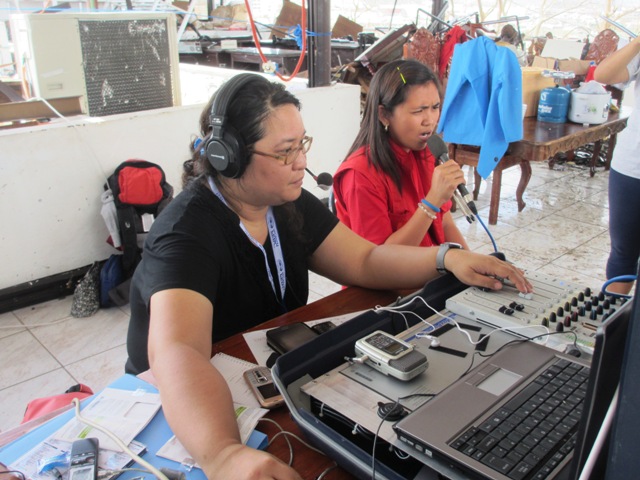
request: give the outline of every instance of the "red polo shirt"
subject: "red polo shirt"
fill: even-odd
[[[368,147],[361,147],[342,163],[334,176],[333,187],[337,214],[340,220],[355,232],[376,244],[383,244],[390,235],[407,223],[416,210],[418,202],[425,197],[430,188],[432,175],[435,167],[435,158],[428,149],[407,152],[391,140],[391,144],[401,176],[402,192],[401,194],[390,177],[374,168],[368,159]],[[442,215],[451,209],[451,201],[447,201],[441,208],[420,245],[425,246],[439,245],[445,241],[442,223]]]

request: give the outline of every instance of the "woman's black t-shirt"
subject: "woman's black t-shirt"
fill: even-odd
[[[282,247],[286,271],[286,290],[283,302],[274,292],[268,278],[263,254],[248,238],[239,226],[239,217],[228,208],[203,184],[194,183],[182,192],[163,210],[154,223],[145,242],[143,257],[133,276],[130,295],[131,315],[127,341],[128,358],[126,372],[136,374],[149,368],[147,352],[150,298],[155,292],[177,288],[193,290],[207,297],[214,306],[212,343],[221,340],[305,304],[308,297],[308,259],[338,223],[337,219],[316,197],[304,190],[297,200],[285,206],[273,207]],[[263,245],[270,258],[271,271],[278,289],[270,241]]]

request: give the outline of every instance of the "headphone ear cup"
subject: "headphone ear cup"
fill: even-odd
[[[207,143],[205,147],[205,153],[213,168],[222,175],[229,178],[237,178],[241,176],[246,166],[246,149],[242,140],[239,135],[233,127],[227,126],[223,134],[222,138],[217,139],[211,138]]]

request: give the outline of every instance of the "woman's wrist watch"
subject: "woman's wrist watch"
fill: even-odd
[[[436,260],[436,268],[438,272],[442,275],[448,274],[448,270],[445,267],[444,261],[446,253],[451,249],[461,249],[462,247],[461,245],[456,243],[451,242],[447,242],[440,245],[437,253]]]

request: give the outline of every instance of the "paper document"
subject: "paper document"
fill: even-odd
[[[254,431],[259,420],[267,413],[267,409],[257,408],[252,408],[234,404],[235,408],[236,416],[243,444],[256,448],[265,448],[261,441],[266,439],[266,435]],[[188,467],[200,467],[193,459],[185,448],[174,435],[157,451],[157,455],[177,462]],[[255,440],[255,444],[250,440]]]
[[[150,393],[141,389],[134,391],[106,388],[81,411],[82,416],[109,430],[127,445],[142,431],[160,409],[161,405],[159,393]],[[74,417],[51,437],[56,439],[71,442],[78,439],[90,437],[97,437],[101,449],[116,451],[123,451],[112,439],[98,429],[83,423]]]
[[[260,408],[260,404],[251,390],[246,380],[244,379],[243,374],[246,370],[256,367],[258,365],[223,353],[218,353],[212,357],[211,361],[212,365],[216,368],[225,379],[228,385],[235,403],[249,407]]]

